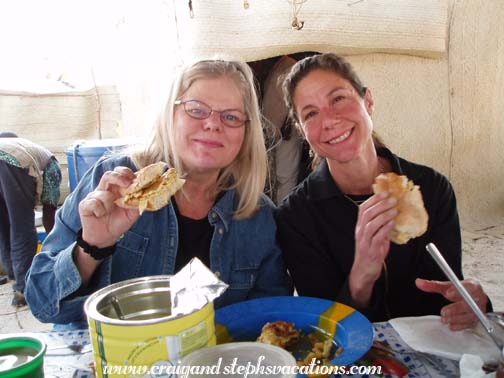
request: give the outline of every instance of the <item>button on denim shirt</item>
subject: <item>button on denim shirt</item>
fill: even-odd
[[[77,187],[57,212],[55,226],[44,242],[42,252],[36,255],[27,276],[25,294],[31,310],[36,318],[43,322],[61,323],[80,322],[86,319],[83,308],[84,302],[91,293],[110,284],[136,277],[174,273],[178,242],[177,220],[172,204],[154,212],[145,212],[118,242],[115,253],[110,257],[104,259],[95,272],[87,288],[81,288],[81,278],[72,257],[77,232],[81,227],[78,209],[79,202],[97,186],[103,173],[117,166],[127,166],[136,170],[130,158],[123,155],[100,160],[93,169],[86,173]],[[237,194],[233,189],[225,193],[209,212],[208,219],[214,230],[210,246],[210,269],[230,287],[214,303],[216,308],[244,300],[260,297],[292,294],[292,285],[280,250],[275,239],[276,227],[272,213],[274,205],[266,196],[262,196],[259,210],[251,218],[240,220],[232,219],[238,201]]]

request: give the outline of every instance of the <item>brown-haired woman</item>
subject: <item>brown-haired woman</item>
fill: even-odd
[[[426,243],[434,242],[457,275],[462,280],[460,230],[455,198],[451,185],[444,176],[430,168],[407,161],[395,155],[380,142],[373,131],[372,115],[374,103],[371,91],[364,86],[348,62],[333,54],[323,54],[306,58],[295,65],[284,81],[284,96],[292,117],[301,129],[312,150],[321,161],[320,165],[283,203],[277,211],[278,238],[287,260],[289,270],[300,295],[320,297],[346,303],[360,310],[372,321],[383,321],[394,317],[436,314],[454,330],[472,326],[477,319],[449,282],[440,282],[446,278],[425,250]],[[388,236],[393,226],[396,201],[387,194],[373,195],[372,184],[378,174],[391,171],[405,175],[421,188],[429,218],[428,230],[424,235],[404,245],[391,244]],[[473,281],[467,280],[463,282],[483,311],[491,305],[481,286]]]

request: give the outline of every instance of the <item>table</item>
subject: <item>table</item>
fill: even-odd
[[[92,378],[93,374],[89,364],[93,361],[92,353],[88,347],[90,342],[88,330],[75,330],[73,331],[33,333],[42,339],[48,344],[48,350],[44,362],[45,378]],[[458,361],[452,360],[414,351],[404,342],[389,323],[374,323],[375,340],[386,342],[395,350],[394,356],[406,366],[410,371],[407,378],[415,378],[459,377]],[[63,345],[84,346],[83,353],[77,353],[69,349],[51,349]],[[385,374],[385,378],[391,377]]]
[[[374,339],[380,341],[386,341],[394,350],[399,351],[393,355],[406,366],[411,371],[406,377],[419,377],[423,378],[430,377],[459,377],[459,363],[456,361],[424,353],[417,352],[410,348],[400,337],[393,327],[388,323],[374,323],[373,326],[375,334]],[[390,377],[386,375],[383,377]]]
[[[44,341],[47,345],[46,355],[44,359],[44,368],[45,378],[93,378],[94,374],[90,365],[93,361],[93,354],[90,348],[90,343],[89,330],[58,331],[33,333]],[[70,349],[58,347],[67,345],[71,345],[83,348],[81,354]],[[59,349],[51,349],[57,347]]]

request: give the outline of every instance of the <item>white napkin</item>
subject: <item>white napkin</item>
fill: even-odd
[[[415,350],[443,357],[454,360],[460,360],[463,354],[470,354],[478,356],[487,363],[496,363],[499,358],[499,351],[483,327],[479,324],[472,329],[460,331],[450,331],[449,326],[442,323],[439,316],[426,316],[422,317],[410,317],[391,319],[389,322],[408,345]]]
[[[461,359],[459,364],[460,370],[460,378],[495,378],[496,373],[487,374],[482,368],[483,360],[478,356],[468,354],[464,354]]]

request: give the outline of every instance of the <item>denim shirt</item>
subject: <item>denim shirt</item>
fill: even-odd
[[[171,204],[155,212],[145,212],[117,243],[116,250],[112,256],[105,258],[95,272],[86,288],[81,288],[81,278],[72,257],[77,232],[81,226],[78,205],[83,198],[97,186],[103,173],[117,166],[127,166],[136,170],[130,158],[123,155],[100,160],[93,169],[86,173],[77,187],[57,212],[55,226],[44,242],[42,250],[34,259],[26,280],[25,296],[33,314],[39,321],[58,323],[80,322],[86,319],[83,309],[84,302],[91,293],[110,284],[136,277],[174,273],[178,242],[178,226],[174,209]],[[216,308],[244,300],[260,297],[292,294],[292,284],[275,237],[276,227],[272,213],[274,205],[266,196],[262,195],[259,210],[249,219],[237,220],[232,218],[238,199],[235,190],[230,190],[225,193],[209,212],[208,219],[214,230],[210,246],[210,269],[230,287],[214,303]]]

